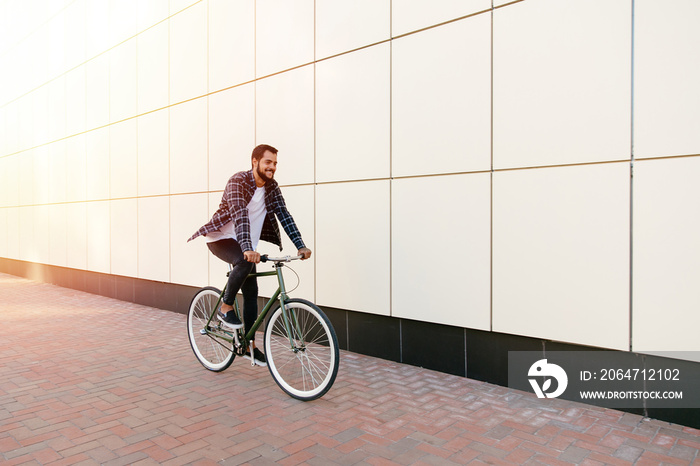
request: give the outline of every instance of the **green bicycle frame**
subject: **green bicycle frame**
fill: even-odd
[[[283,264],[278,264],[274,266],[275,270],[271,271],[253,273],[248,275],[248,277],[256,277],[277,276],[278,280],[278,288],[269,299],[249,331],[245,334],[246,346],[254,337],[257,330],[261,326],[270,310],[278,299],[282,308],[284,322],[288,335],[290,335],[290,347],[294,348],[294,343],[292,339],[291,325],[288,311],[284,303],[288,300],[282,272]],[[225,331],[226,336],[222,335],[217,332],[216,336],[228,342],[233,342],[234,339],[229,332]],[[225,285],[214,309],[218,309],[221,304],[227,287]],[[207,333],[214,333],[209,330],[211,322],[214,318],[215,312],[210,315],[206,325]],[[294,312],[293,319],[297,334],[301,334],[299,324]],[[241,314],[237,300],[234,300],[234,308],[237,314],[241,317]]]

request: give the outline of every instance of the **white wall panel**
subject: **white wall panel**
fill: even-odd
[[[629,163],[610,164],[498,172],[494,174],[493,203],[493,331],[622,350],[629,348]]]
[[[314,0],[257,0],[256,5],[256,76],[260,77],[309,63],[314,60]]]
[[[34,91],[30,94],[21,98],[17,101],[18,109],[16,124],[14,128],[18,135],[18,150],[43,144],[49,141],[49,86],[43,86]]]
[[[429,0],[392,0],[392,33],[394,37],[461,17],[483,11],[491,9],[491,0],[443,0],[436,2]]]
[[[33,214],[33,239],[31,245],[27,245],[30,252],[28,259],[29,261],[43,263],[49,263],[49,240],[50,236],[49,229],[49,205],[38,205],[30,207]]]
[[[26,205],[34,203],[34,150],[29,150],[17,154],[18,160],[19,179],[22,181],[19,185],[18,195],[19,199],[18,205]]]
[[[281,187],[287,207],[297,226],[307,247],[313,251],[310,259],[291,263],[287,265],[295,271],[297,275],[289,270],[284,270],[285,286],[292,297],[305,298],[313,301],[315,297],[315,261],[314,212],[314,186],[309,186]],[[296,255],[297,250],[280,225],[283,248],[282,252],[276,245],[260,241],[257,251],[276,256],[285,255]],[[276,278],[260,278],[259,283],[259,295],[269,297],[276,290],[277,282]],[[258,264],[258,271],[272,270],[271,265]]]
[[[322,220],[316,224],[316,245],[317,253],[316,264],[317,304],[383,315],[390,315],[390,290],[388,285],[390,278],[390,192],[389,181],[367,181],[359,182],[319,185],[316,194],[316,216]]]
[[[18,95],[21,95],[17,91],[20,76],[18,72],[17,74],[8,76],[5,81],[5,85],[0,90],[0,101],[4,104],[11,100]],[[20,67],[23,60],[20,58],[21,46],[18,46],[12,49],[4,48],[5,52],[1,58],[0,56],[0,66],[4,69],[9,69],[12,67]]]
[[[137,119],[130,119],[109,126],[110,135],[110,198],[132,197],[137,195],[137,149],[138,145],[137,136]]]
[[[51,203],[58,203],[66,201],[68,178],[67,173],[66,144],[64,140],[60,140],[53,143],[48,146],[47,174],[48,200]]]
[[[49,164],[49,146],[41,146],[32,150],[31,153],[33,157],[33,171],[32,175],[33,179],[33,187],[31,187],[33,195],[33,204],[45,204],[49,202],[49,181],[50,177]]]
[[[207,251],[208,263],[208,285],[213,286],[221,290],[227,282],[226,274],[229,269],[228,264],[215,256],[209,251],[204,239],[199,238],[196,240],[192,240],[197,243],[199,248],[203,248]],[[218,209],[222,196],[222,190],[208,193],[208,220],[214,213]]]
[[[67,229],[66,204],[56,204],[48,206],[49,222],[48,228],[49,236],[49,259],[48,263],[58,266],[63,267],[67,266]]]
[[[390,44],[382,44],[321,62],[316,65],[316,181],[350,180],[389,177],[390,171]]]
[[[23,150],[41,143],[46,142],[48,131],[48,121],[45,115],[49,112],[48,99],[48,88],[43,87],[26,96],[23,97],[16,101],[14,109],[11,109],[8,115],[12,132],[15,136],[14,138],[13,152]]]
[[[137,32],[138,8],[138,3],[144,3],[140,0],[120,0],[109,2],[109,18],[110,22],[109,26],[110,40],[110,45],[116,45],[134,36]]]
[[[171,107],[170,110],[170,193],[176,193],[197,192],[206,191],[208,174],[207,165],[207,98],[201,98]]]
[[[169,192],[170,175],[169,156],[169,109],[159,111],[143,115],[137,119],[138,185],[138,195],[143,196],[165,194]]]
[[[70,70],[83,63],[86,59],[86,31],[87,27],[86,14],[86,0],[77,0],[66,5],[65,16],[65,69]]]
[[[333,0],[317,0],[315,4],[316,50],[316,60],[389,39],[390,35],[390,0],[357,0],[350,2],[340,2]]]
[[[14,153],[20,150],[19,135],[19,131],[17,131],[18,113],[18,102],[9,103],[4,109],[5,111],[5,129],[6,140],[4,141],[5,153]]]
[[[47,24],[42,27],[47,30],[48,40],[45,47],[48,57],[48,67],[49,79],[55,78],[66,71],[65,66],[65,15],[62,11],[49,20]]]
[[[7,257],[11,259],[20,259],[20,245],[19,241],[20,233],[20,212],[21,208],[17,207],[6,209],[7,213],[7,222],[8,226],[7,231]]]
[[[78,269],[87,269],[87,203],[70,203],[65,205],[66,223],[66,266]]]
[[[170,104],[176,103],[206,94],[207,90],[207,17],[206,2],[201,2],[179,13],[170,19],[170,72],[169,76],[170,82]]]
[[[33,34],[28,38],[25,49],[25,44],[19,45],[24,49],[20,52],[20,56],[28,61],[30,72],[26,82],[19,81],[18,91],[16,95],[20,95],[44,84],[52,76],[49,76],[49,60],[47,47],[48,39],[48,29],[41,27],[38,23],[37,28]]]
[[[169,101],[169,34],[168,21],[156,25],[141,34],[137,38],[137,92],[138,100],[137,104],[138,112],[142,113],[167,106]]]
[[[110,205],[109,201],[87,202],[86,221],[87,267],[88,270],[104,273],[110,273],[111,244]]]
[[[256,144],[269,144],[278,149],[278,170],[274,177],[282,184],[313,183],[314,165],[314,71],[311,65],[258,81],[256,89]]]
[[[200,238],[187,243],[190,236],[209,220],[210,216],[208,212],[208,194],[198,194],[170,196],[170,278],[172,283],[200,286],[208,282],[208,250],[204,241]]]
[[[18,259],[25,261],[38,260],[38,255],[36,250],[39,245],[35,243],[34,232],[34,210],[33,206],[23,206],[18,208],[18,229],[21,234],[18,239]]]
[[[531,0],[494,11],[493,94],[494,168],[505,168],[630,159],[631,84],[630,73],[631,3],[600,0],[580,1]]]
[[[23,206],[18,209],[18,228],[19,232],[18,245],[19,259],[25,261],[39,261],[41,257],[41,249],[44,249],[40,239],[35,233],[37,229],[35,223],[38,217],[34,212],[37,210],[35,206]]]
[[[97,0],[86,0],[86,53],[87,59],[91,59],[106,50],[111,46],[109,32],[110,28],[109,19],[109,2]]]
[[[68,72],[65,77],[66,89],[66,135],[73,135],[85,131],[86,127],[86,70],[84,65]]]
[[[109,54],[103,54],[87,62],[86,67],[86,126],[88,130],[106,125],[109,121],[109,103],[110,99],[109,90]]]
[[[228,180],[234,173],[251,169],[251,157],[252,151],[255,146],[255,84],[249,84],[210,95],[208,105],[208,145],[209,151],[208,168],[209,190],[223,190]]]
[[[48,85],[48,97],[49,95],[48,105],[49,105],[47,114],[48,120],[48,128],[47,141],[53,141],[58,140],[66,135],[66,114],[67,110],[66,95],[66,81],[65,76],[60,76],[52,80]]]
[[[391,197],[392,243],[392,316],[490,331],[490,242],[491,174],[454,175],[393,180]]]
[[[20,186],[28,182],[25,179],[21,178],[20,165],[20,160],[25,154],[16,154],[3,158],[6,177],[5,190],[6,188],[6,206],[15,206],[19,205],[20,201],[19,195],[20,191]]]
[[[169,9],[170,15],[173,15],[184,10],[200,0],[169,0]]]
[[[110,215],[111,259],[110,264],[111,266],[110,273],[116,275],[137,277],[138,259],[137,203],[137,199],[122,199],[120,200],[112,200],[110,207]]]
[[[697,84],[700,80],[700,55],[697,47],[700,42],[700,30],[697,26],[700,16],[700,2],[689,0],[674,1],[672,5],[648,0],[636,0],[635,6],[634,83],[635,88],[634,147],[636,158],[671,155],[700,154],[700,88]]]
[[[138,2],[137,11],[137,30],[141,32],[166,19],[169,15],[169,0],[150,0],[147,2]]]
[[[226,0],[209,0],[208,7],[208,32],[209,36],[208,49],[209,70],[208,77],[209,88],[210,92],[253,80],[255,76],[255,0],[248,0],[233,2]]]
[[[9,257],[8,236],[8,213],[9,209],[3,207],[0,211],[0,257]]]
[[[170,215],[169,198],[165,196],[139,198],[137,206],[138,210],[138,277],[144,279],[168,282],[170,278]]]
[[[700,170],[700,157],[666,160],[642,161],[635,163],[634,189],[633,332],[633,350],[642,352],[655,351],[696,351],[698,347],[698,329],[700,325],[700,296],[698,292],[700,253],[700,186],[697,181]]]
[[[109,152],[110,146],[109,135],[110,129],[106,127],[86,133],[86,153],[87,157],[86,172],[87,181],[86,186],[87,200],[104,199],[108,199],[110,191],[110,161]]]
[[[490,107],[490,16],[481,15],[395,40],[393,44],[392,97],[392,175],[397,176],[484,170],[490,169]]]
[[[8,140],[10,137],[8,133],[12,124],[10,120],[9,110],[14,106],[11,104],[0,107],[0,157],[10,153],[10,143]],[[1,62],[0,66],[5,66]]]
[[[7,128],[8,124],[7,117],[7,106],[0,107],[0,156],[4,155],[9,153],[7,139]],[[3,65],[0,58],[0,66],[4,66]]]
[[[66,202],[86,201],[86,188],[87,184],[86,177],[86,134],[79,134],[65,140],[66,181]]]
[[[138,79],[137,78],[137,44],[136,39],[131,39],[117,46],[109,52],[110,66],[110,102],[109,106],[110,114],[110,121],[114,122],[133,117],[137,112]]]
[[[9,195],[9,189],[8,180],[10,177],[9,168],[8,170],[10,158],[0,157],[0,208],[5,207],[11,205],[8,201]],[[13,178],[18,174],[12,173]],[[0,230],[0,234],[4,234],[3,230]]]
[[[6,79],[5,86],[0,91],[0,102],[6,103],[18,94],[15,90],[17,87],[18,75],[14,76],[10,76]],[[10,50],[0,58],[0,65],[3,69],[7,69],[12,66],[20,66],[20,61],[19,54],[20,50],[19,47]]]
[[[23,206],[19,208],[19,258],[21,260],[31,262],[40,262],[48,256],[48,235],[41,231],[42,227],[48,227],[48,220],[44,221],[41,217],[41,213],[46,211],[46,206]]]

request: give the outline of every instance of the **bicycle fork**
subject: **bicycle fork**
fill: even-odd
[[[282,310],[282,318],[287,335],[289,335],[289,347],[295,354],[300,350],[295,341],[301,334],[299,327],[299,323],[295,312],[289,312],[286,305],[286,301],[290,298],[287,295],[287,290],[284,285],[284,278],[282,275],[282,263],[275,267],[277,268],[277,280],[279,281],[280,289],[280,294],[279,298],[280,302],[280,307]],[[292,319],[295,322],[290,322],[290,316]]]
[[[285,304],[288,298],[281,270],[282,264],[279,264],[277,272],[280,289],[279,299],[284,323],[287,334],[289,337],[290,348],[295,354],[301,351],[305,350],[303,338],[297,317],[296,312],[290,312]],[[298,346],[295,340],[299,340],[301,346]]]

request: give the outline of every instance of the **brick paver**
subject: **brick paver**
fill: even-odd
[[[351,465],[464,464],[468,462],[496,464],[699,464],[700,431],[626,413],[560,400],[538,400],[534,395],[463,378],[346,352],[341,353],[341,366],[335,385],[322,399],[307,403],[292,399],[279,390],[265,368],[254,368],[238,360],[224,373],[207,372],[196,360],[187,341],[185,316],[2,274],[0,276],[0,464],[208,465],[269,464]]]

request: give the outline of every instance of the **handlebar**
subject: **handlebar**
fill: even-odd
[[[260,261],[263,262],[263,263],[269,261],[277,263],[284,262],[291,262],[291,261],[300,259],[303,257],[300,255],[295,256],[291,256],[271,257],[266,254],[262,255],[261,254]]]

